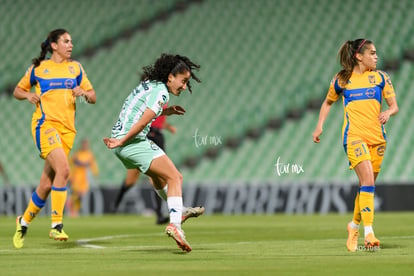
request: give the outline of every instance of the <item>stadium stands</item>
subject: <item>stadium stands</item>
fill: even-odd
[[[354,179],[354,175],[346,170],[347,162],[340,144],[340,130],[342,122],[342,110],[340,104],[335,107],[326,125],[322,144],[312,144],[311,134],[317,120],[317,111],[305,111],[310,101],[322,101],[332,75],[339,69],[336,59],[337,50],[345,40],[368,36],[377,46],[381,66],[386,66],[386,60],[402,60],[404,51],[414,47],[413,24],[408,24],[414,17],[414,2],[407,0],[392,3],[384,0],[376,2],[361,0],[344,1],[339,0],[291,1],[253,0],[229,1],[204,0],[180,12],[174,12],[164,21],[154,22],[148,30],[135,32],[128,38],[114,40],[112,47],[98,49],[92,58],[80,58],[97,92],[98,102],[94,107],[79,102],[77,114],[78,141],[86,136],[90,139],[101,169],[100,182],[104,184],[118,183],[124,176],[122,165],[102,143],[102,137],[109,134],[124,99],[138,82],[140,67],[150,63],[162,52],[174,52],[186,54],[202,65],[199,75],[203,82],[194,86],[192,95],[184,94],[179,98],[173,98],[171,103],[183,105],[187,111],[185,116],[167,119],[179,129],[176,135],[167,134],[167,152],[176,164],[183,165],[190,157],[200,162],[194,169],[181,166],[186,181],[221,180],[259,180],[282,181]],[[153,6],[151,1],[141,1],[139,6],[128,0],[119,8],[113,8],[111,1],[102,1],[102,10],[97,8],[92,20],[85,21],[80,17],[75,25],[67,24],[72,31],[79,53],[129,29],[141,20],[148,20],[162,10],[175,5],[177,0]],[[31,139],[29,127],[30,115],[29,105],[0,96],[1,117],[12,127],[0,145],[5,157],[12,181],[20,183],[37,181],[41,168]],[[407,170],[405,159],[400,157],[413,137],[404,131],[411,118],[404,107],[413,100],[409,93],[414,72],[411,63],[407,62],[392,76],[401,108],[400,114],[389,123],[389,150],[384,161],[385,170],[381,177],[384,181],[414,179],[411,171]],[[23,11],[33,23],[33,29],[16,24],[16,31],[8,24],[12,34],[8,40],[26,46],[0,66],[0,88],[11,83],[20,77],[31,57],[37,55],[39,39],[25,43],[20,32],[31,33],[30,37],[41,37],[53,26],[27,11]],[[275,165],[279,156],[280,162],[303,166],[303,173],[278,176]],[[266,129],[269,122],[280,118],[284,125],[278,130]],[[16,14],[27,5],[22,1],[14,1],[19,9],[9,3],[11,12]],[[240,140],[242,145],[235,150],[224,146],[233,139]],[[79,1],[80,14],[90,9],[86,1]],[[246,138],[252,129],[262,135],[257,140]],[[19,151],[7,143],[12,139],[19,139]],[[202,158],[212,150],[219,154],[216,159]],[[25,160],[23,164],[17,163],[18,158]],[[151,6],[153,11],[141,12]],[[8,43],[4,49],[13,49]],[[3,52],[3,56],[10,56],[9,52]],[[9,14],[8,21],[14,22]]]

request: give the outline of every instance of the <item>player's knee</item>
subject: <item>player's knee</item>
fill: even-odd
[[[167,180],[167,182],[168,184],[173,183],[175,183],[179,185],[182,185],[183,179],[183,177],[181,173],[177,170],[173,172],[172,172],[169,177],[171,179]]]
[[[69,166],[62,166],[59,168],[57,168],[56,173],[58,175],[62,178],[66,180],[68,180],[70,175],[70,170]]]

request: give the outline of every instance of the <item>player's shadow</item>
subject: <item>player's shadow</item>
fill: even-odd
[[[122,250],[125,251],[129,252],[146,253],[159,253],[157,254],[168,253],[177,254],[179,255],[188,254],[188,252],[181,251],[180,249],[170,248],[165,248],[159,247],[155,248],[144,248],[128,249]]]
[[[406,248],[407,246],[403,244],[394,244],[386,243],[382,243],[380,247],[382,249],[391,249]]]

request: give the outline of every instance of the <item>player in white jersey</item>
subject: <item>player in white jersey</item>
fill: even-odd
[[[186,111],[180,106],[175,105],[162,109],[169,99],[169,93],[179,97],[181,92],[187,89],[191,92],[190,78],[200,83],[200,79],[192,71],[201,68],[187,57],[178,55],[162,54],[153,65],[144,67],[141,83],[133,90],[124,103],[118,119],[112,130],[112,137],[103,139],[108,148],[113,149],[116,155],[123,163],[127,169],[135,169],[149,176],[159,196],[167,201],[170,217],[170,223],[166,229],[166,234],[174,239],[179,247],[183,250],[189,252],[191,248],[185,237],[184,231],[181,229],[181,225],[187,218],[200,215],[204,212],[204,208],[191,212],[187,215],[187,210],[183,213],[182,188],[182,176],[168,156],[154,143],[146,138],[153,119],[162,115],[183,115]]]

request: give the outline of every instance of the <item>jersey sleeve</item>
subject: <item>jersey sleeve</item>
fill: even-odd
[[[78,63],[80,71],[78,76],[77,77],[77,83],[83,90],[88,91],[93,89],[93,87],[84,70],[82,65],[79,63]]]
[[[154,111],[158,117],[162,112],[163,108],[163,107],[168,101],[168,91],[165,89],[156,89],[151,93],[150,93],[147,99],[147,104],[146,102],[147,107]]]
[[[335,76],[331,81],[328,91],[326,99],[331,100],[329,101],[335,102],[339,99],[340,95],[340,94],[342,90],[339,86],[338,84],[338,80]]]
[[[382,76],[384,78],[384,82],[383,95],[384,98],[389,98],[397,96],[395,94],[395,93],[391,80],[391,79],[388,74],[382,71],[379,71],[379,72]]]
[[[17,86],[25,91],[29,92],[32,86],[35,85],[34,66],[35,65],[31,65],[27,70],[25,74],[20,80],[17,85]]]

